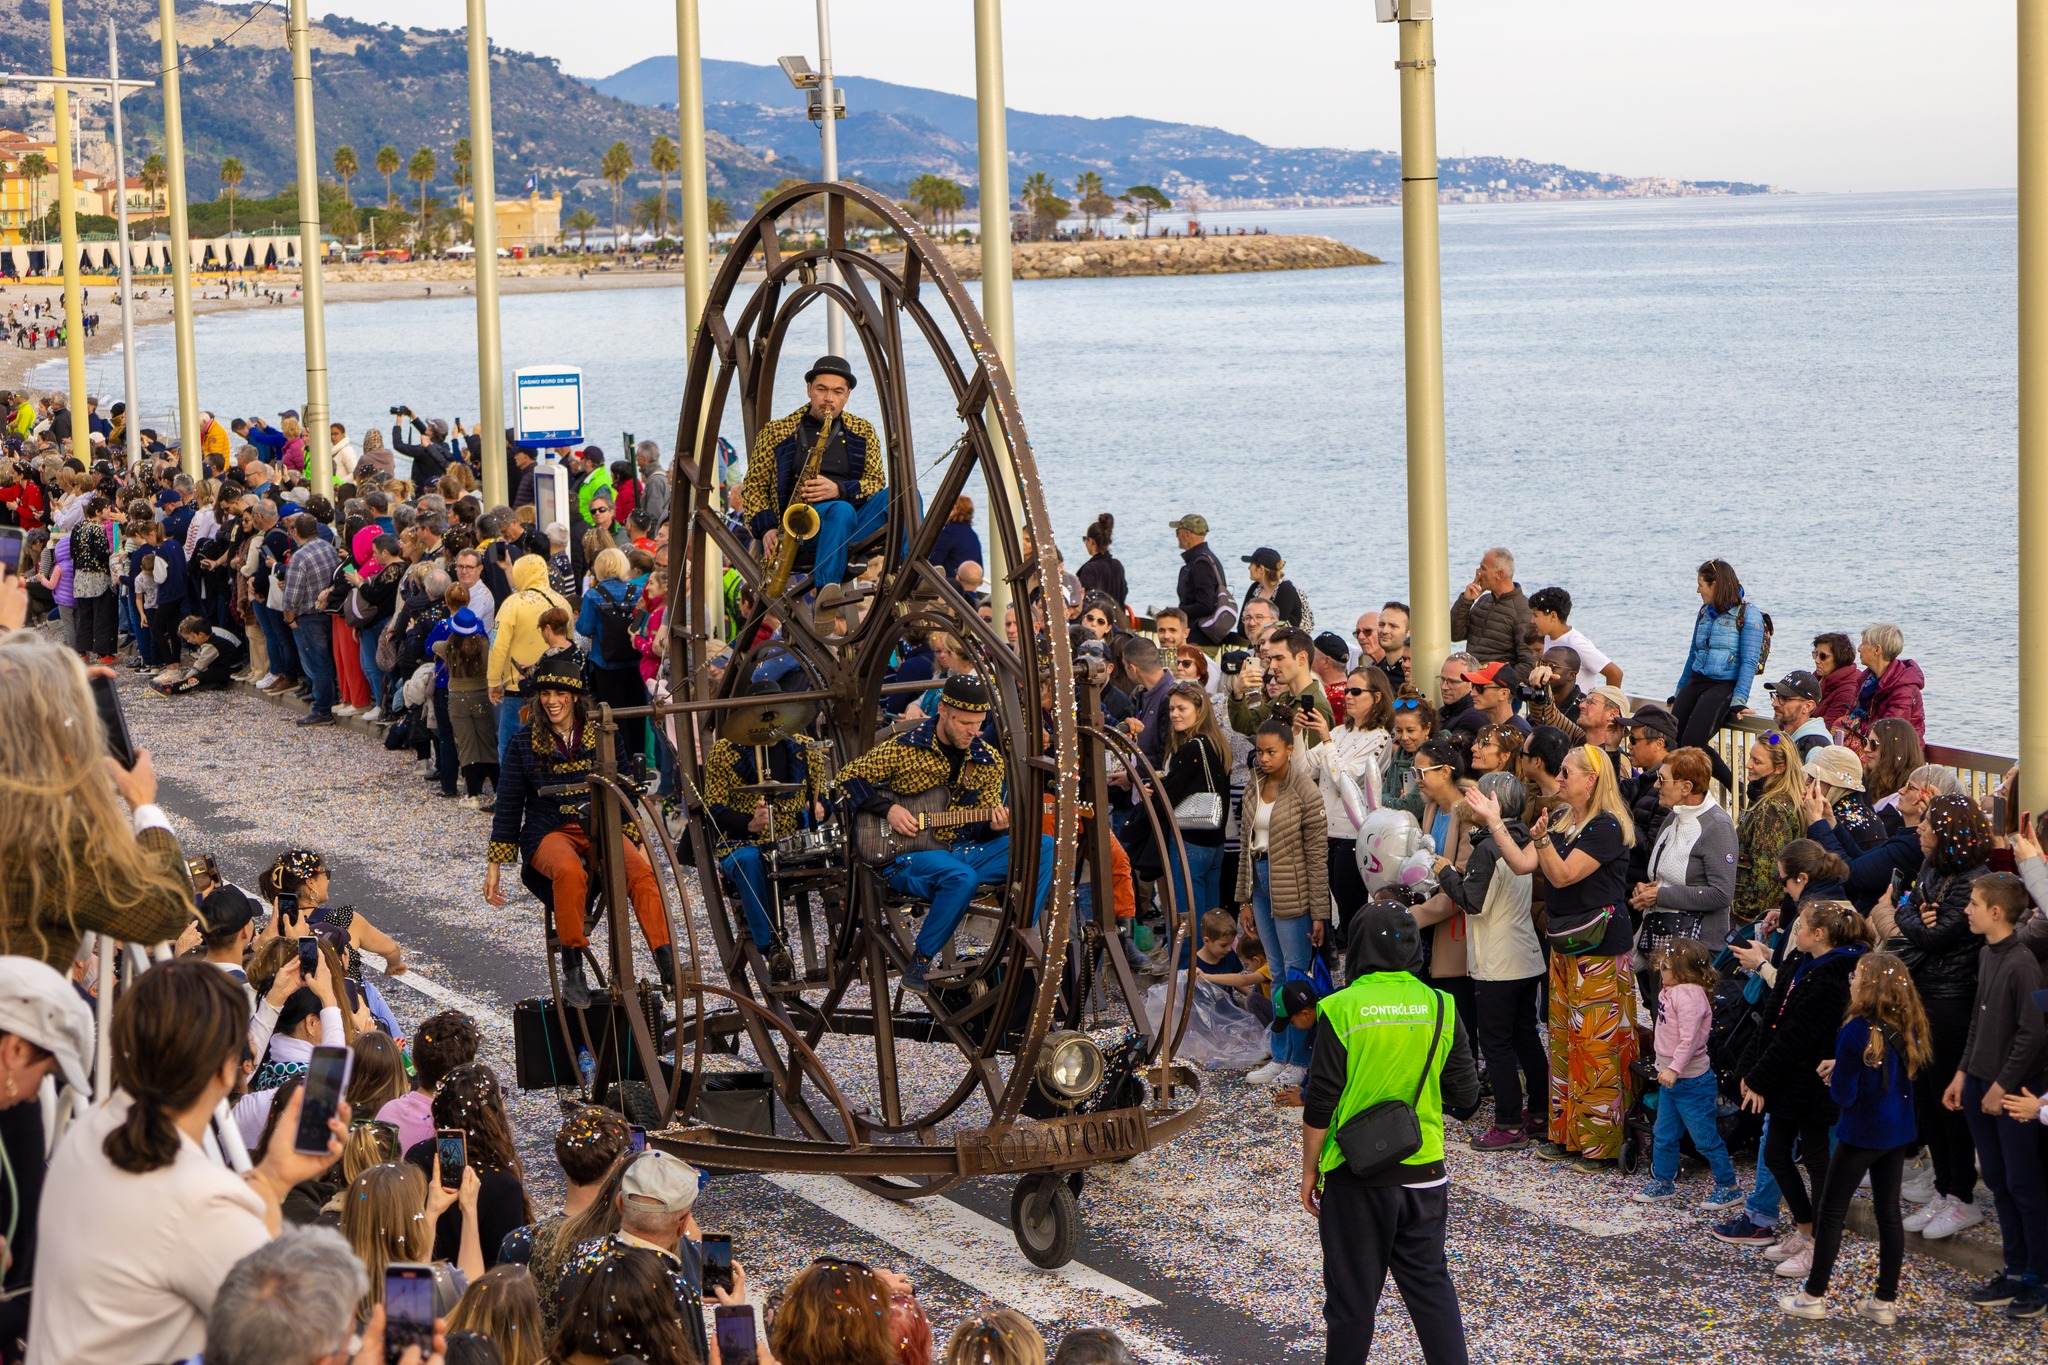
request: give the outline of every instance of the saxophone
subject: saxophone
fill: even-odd
[[[780,597],[786,589],[800,545],[816,537],[821,527],[820,517],[813,507],[800,499],[803,486],[820,472],[824,451],[832,430],[832,419],[827,419],[792,488],[792,499],[783,512],[780,528],[780,539],[767,576],[766,592],[769,597]]]

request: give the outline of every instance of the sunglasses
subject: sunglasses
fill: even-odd
[[[593,504],[590,510],[594,513],[602,512],[609,513],[612,509],[609,505],[601,504]]]
[[[1417,765],[1412,769],[1418,775],[1447,770],[1448,765],[1439,765],[1423,766]]]
[[[1419,710],[1424,702],[1421,698],[1412,698],[1402,699],[1398,698],[1393,702],[1393,707],[1396,711]]]
[[[1365,695],[1371,691],[1371,688],[1361,687],[1345,687],[1345,696],[1356,696]],[[1409,703],[1410,706],[1416,703]]]

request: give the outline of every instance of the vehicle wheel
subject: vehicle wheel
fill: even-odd
[[[1624,1134],[1624,1140],[1618,1155],[1618,1166],[1623,1175],[1633,1175],[1639,1167],[1641,1158],[1636,1134],[1631,1131]]]
[[[1011,1201],[1011,1225],[1019,1248],[1033,1264],[1046,1269],[1056,1269],[1070,1262],[1077,1252],[1080,1228],[1078,1201],[1070,1182],[1056,1175],[1028,1175],[1019,1180]]]

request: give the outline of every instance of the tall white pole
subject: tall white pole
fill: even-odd
[[[820,55],[820,77],[823,177],[826,182],[838,181],[838,166],[833,67],[829,15],[829,0],[816,0]],[[844,357],[845,351],[844,317],[838,305],[827,299],[827,352]],[[828,284],[836,277],[833,267],[828,262],[821,274]]]
[[[72,451],[83,463],[90,464],[86,408],[85,349],[74,177],[73,132],[69,87],[55,86],[54,136],[62,260],[62,290],[67,360],[69,404],[73,426]],[[62,0],[50,0],[48,8],[51,50],[51,75],[61,77],[68,75]]]
[[[1409,560],[1413,674],[1423,690],[1435,696],[1439,671],[1449,651],[1449,611],[1447,506],[1435,83],[1431,5],[1403,0],[1399,27],[1399,80],[1402,135],[1402,199]]]
[[[708,176],[705,148],[701,46],[698,0],[676,0],[677,19],[681,234],[684,264],[686,320],[692,351],[702,338],[701,324],[710,284],[710,231],[708,213]],[[716,637],[724,631],[724,565],[721,550],[713,540],[706,549],[705,583],[689,585],[706,604],[705,631]],[[693,436],[698,445],[673,452],[676,463],[695,456],[704,436],[701,430]],[[713,492],[712,504],[722,515],[724,489],[722,485]],[[680,509],[672,499],[672,516],[680,516]]]
[[[497,248],[494,143],[490,80],[490,59],[484,0],[468,0],[468,45],[473,186],[472,244],[474,255],[479,401],[477,424],[482,489],[487,507],[504,505],[509,497],[504,433]]]
[[[1017,377],[1012,314],[1010,200],[1000,0],[974,0],[979,172],[979,214],[981,245],[981,314],[1014,386]],[[991,495],[984,570],[998,630],[1002,629],[1003,615],[1012,598],[995,502]],[[1010,463],[1002,464],[1010,503],[1015,506],[1018,495]],[[1059,599],[1059,585],[1047,584],[1049,614]],[[1019,639],[1031,637],[1031,622],[1019,619]]]
[[[2017,452],[2020,760],[2029,806],[2042,810],[2048,785],[2048,679],[2039,670],[2048,664],[2048,512],[2048,0],[2020,0],[2017,7],[2018,109],[2018,447]]]
[[[125,179],[125,163],[117,27],[111,19],[108,24],[110,85],[117,208],[118,236],[117,256],[121,299],[120,319],[123,340],[124,432],[128,468],[134,469],[140,462],[140,415],[137,405],[137,387],[132,314],[134,305],[130,256],[132,249]]]
[[[176,356],[181,471],[197,479],[201,470],[198,391],[192,305],[189,238],[174,0],[159,0],[161,72],[172,266],[174,348]],[[141,416],[130,409],[130,427],[138,425]]]
[[[333,477],[324,321],[323,268],[312,81],[310,70],[310,37],[306,0],[290,0],[289,16],[297,171],[301,282],[305,345],[306,398],[302,414],[308,474],[314,490],[323,495],[332,495]]]

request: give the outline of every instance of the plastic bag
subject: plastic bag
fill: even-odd
[[[1271,1060],[1268,1026],[1238,1002],[1236,993],[1196,976],[1187,1029],[1175,1054],[1179,1059],[1210,1070],[1245,1071]],[[1144,1003],[1153,1030],[1161,1028],[1168,983],[1161,983],[1148,989]]]

